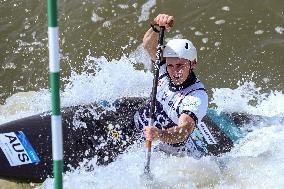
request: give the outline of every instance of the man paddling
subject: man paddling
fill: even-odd
[[[196,126],[206,114],[208,106],[208,97],[204,86],[201,82],[195,75],[193,71],[197,63],[197,52],[192,42],[186,39],[173,39],[168,42],[163,50],[163,60],[160,66],[156,99],[155,118],[153,126],[149,124],[150,103],[138,110],[135,116],[135,123],[136,127],[144,131],[145,136],[147,140],[159,140],[159,144],[153,149],[156,151],[162,151],[168,154],[179,156],[191,156],[198,159],[207,153],[206,143]],[[157,43],[159,30],[158,26],[165,26],[166,30],[170,31],[174,17],[166,14],[159,14],[154,20],[154,24],[145,34],[143,40],[143,45],[150,55],[152,60],[155,60]]]

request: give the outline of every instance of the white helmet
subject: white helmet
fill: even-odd
[[[192,42],[186,39],[171,39],[166,45],[163,51],[163,57],[174,57],[183,58],[192,61],[195,59],[197,60],[197,51]]]

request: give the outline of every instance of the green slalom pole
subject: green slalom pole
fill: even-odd
[[[54,189],[62,189],[63,187],[62,179],[63,165],[63,148],[62,125],[62,121],[60,109],[60,78],[59,74],[60,72],[60,68],[59,61],[60,63],[59,52],[58,32],[57,17],[57,0],[48,0],[48,7],[47,5],[48,13],[48,34],[49,56],[50,83],[51,90],[52,104],[52,115],[51,119],[52,131],[52,148],[53,162],[54,184]]]

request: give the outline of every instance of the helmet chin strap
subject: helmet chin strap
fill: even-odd
[[[190,74],[193,70],[192,65],[192,61],[188,60],[189,66],[189,71],[190,69],[189,76]]]

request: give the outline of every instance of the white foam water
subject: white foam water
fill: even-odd
[[[70,78],[62,78],[68,81],[61,93],[61,107],[64,107],[83,104],[87,104],[93,102],[98,102],[101,100],[105,100],[112,102],[116,99],[129,96],[134,97],[145,97],[150,95],[152,80],[153,77],[150,71],[147,69],[139,71],[135,70],[133,65],[137,59],[123,57],[119,60],[112,60],[108,61],[106,58],[102,57],[97,58],[88,56],[85,61],[84,66],[86,71],[80,73],[72,72]],[[7,99],[4,105],[0,105],[0,124],[13,120],[48,111],[51,109],[51,99],[49,90],[43,89],[36,92],[34,91],[17,93]],[[149,57],[139,57],[147,61]]]
[[[138,22],[144,21],[148,20],[150,16],[150,12],[152,8],[156,5],[156,0],[147,0],[147,2],[143,4],[141,10],[141,14],[138,19]]]
[[[213,90],[213,98],[210,104],[217,107],[219,111],[232,112],[243,112],[255,115],[268,116],[276,119],[255,125],[246,125],[251,130],[230,152],[220,157],[218,162],[215,157],[205,157],[200,160],[195,160],[189,157],[180,158],[176,157],[168,157],[161,153],[152,153],[151,162],[151,171],[155,179],[149,183],[141,178],[146,160],[144,147],[136,144],[114,162],[106,166],[96,166],[96,157],[88,162],[82,162],[81,166],[71,172],[64,174],[64,188],[68,189],[105,188],[123,189],[165,188],[197,189],[202,188],[206,189],[237,188],[247,189],[256,188],[270,188],[279,189],[283,187],[284,167],[284,136],[283,119],[277,119],[284,116],[284,96],[282,91],[273,91],[264,94],[253,82],[242,82],[236,89],[222,88]],[[84,72],[80,73],[73,72],[69,78],[65,78],[67,83],[61,92],[61,103],[64,107],[73,105],[84,104],[101,100],[111,101],[124,96],[149,96],[151,89],[153,75],[146,69],[141,70],[133,69],[138,60],[124,56],[119,60],[108,60],[103,57],[96,57],[88,56],[84,64]],[[45,111],[50,110],[50,95],[48,90],[44,89],[40,91],[17,94],[7,99],[5,104],[0,107],[0,123]],[[53,188],[53,179],[48,177],[43,184],[35,188],[44,189]],[[222,162],[223,169],[220,169],[220,162]]]

